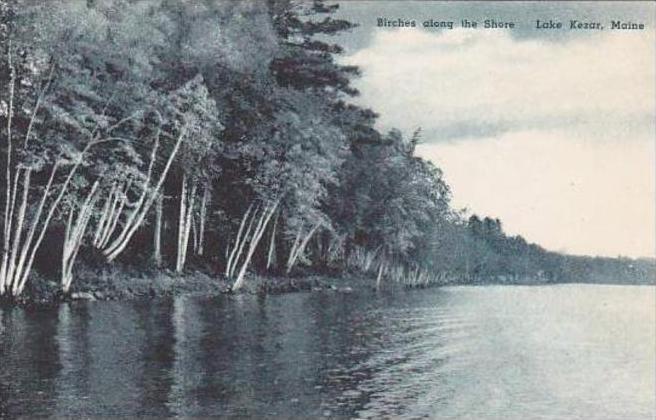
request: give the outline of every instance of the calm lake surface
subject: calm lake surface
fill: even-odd
[[[160,416],[333,417],[372,418],[653,419],[655,411],[656,288],[647,286],[560,285],[540,287],[507,286],[459,287],[413,291],[396,295],[368,293],[342,294],[323,292],[261,297],[184,298],[134,302],[83,302],[36,310],[0,308],[0,416]]]

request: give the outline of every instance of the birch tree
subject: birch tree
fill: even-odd
[[[199,255],[203,253],[206,221],[208,214],[207,210],[210,193],[211,183],[218,175],[219,169],[215,167],[216,163],[214,156],[220,151],[221,145],[217,109],[213,103],[208,100],[203,114],[195,116],[194,125],[194,132],[183,146],[177,163],[180,182],[177,246],[176,272],[181,273],[184,268],[190,246],[190,236],[193,230],[194,243],[192,249],[195,254]]]
[[[2,261],[0,269],[0,291],[10,290],[12,295],[17,296],[23,291],[33,265],[35,256],[58,206],[79,169],[87,164],[87,157],[94,147],[114,140],[112,132],[124,122],[118,121],[108,126],[104,113],[91,107],[89,97],[100,98],[99,92],[95,91],[87,83],[84,89],[78,88],[86,75],[69,66],[50,60],[47,78],[31,97],[17,95],[15,75],[10,78],[9,97],[6,120],[6,182],[8,187],[5,196],[4,239]],[[20,106],[29,113],[27,126],[21,131],[15,124],[17,99],[25,101]],[[11,72],[16,74],[14,59],[17,52],[10,47],[6,56]],[[34,176],[46,176],[45,186],[33,185]],[[53,76],[56,72],[57,80],[53,82]]]
[[[225,273],[228,278],[234,278],[233,290],[237,290],[244,284],[244,275],[267,228],[277,211],[282,211],[279,222],[273,224],[277,228],[279,223],[286,225],[283,238],[292,232],[299,239],[291,245],[286,270],[290,271],[297,262],[303,259],[303,253],[309,241],[318,229],[330,224],[321,211],[322,199],[325,195],[327,184],[334,182],[344,148],[344,138],[340,130],[321,114],[321,110],[327,111],[327,105],[321,98],[289,90],[279,90],[277,94],[278,110],[271,124],[271,133],[266,142],[254,142],[243,145],[241,152],[244,160],[257,162],[254,175],[246,180],[246,184],[253,191],[254,197],[242,217],[229,253]],[[269,240],[268,260],[276,241],[276,228]]]
[[[23,291],[32,268],[36,253],[46,234],[58,207],[80,169],[88,164],[89,154],[97,147],[119,140],[115,134],[136,117],[116,118],[108,113],[111,96],[106,89],[108,81],[99,79],[92,69],[102,61],[88,51],[98,51],[97,39],[80,37],[89,27],[78,27],[64,31],[57,24],[57,18],[67,16],[60,13],[46,15],[51,9],[38,6],[21,8],[23,14],[17,18],[23,23],[7,36],[3,58],[10,75],[5,88],[7,102],[4,114],[6,150],[5,179],[6,187],[3,226],[3,252],[0,270],[0,293],[10,292],[14,297]],[[74,7],[65,11],[75,18],[75,12],[85,13]]]
[[[180,149],[184,142],[190,138],[202,138],[217,127],[216,108],[214,101],[209,98],[202,77],[199,75],[194,78],[167,96],[164,106],[166,115],[171,116],[167,125],[158,130],[151,148],[145,180],[133,209],[126,213],[125,218],[118,233],[112,237],[103,250],[104,254],[110,262],[123,252],[136,232],[143,223],[147,214],[157,198]],[[170,142],[169,150],[164,152],[165,161],[159,170],[156,170],[158,154],[160,147],[160,137]]]
[[[69,201],[68,208],[69,206],[63,243],[61,275],[61,285],[64,293],[68,293],[74,278],[73,273],[74,264],[84,239],[88,224],[93,214],[95,205],[98,198],[98,190],[101,180],[97,179],[88,189],[83,195],[82,201],[77,203],[75,199]]]

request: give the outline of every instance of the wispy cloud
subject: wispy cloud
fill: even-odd
[[[455,203],[480,213],[500,217],[510,232],[522,234],[548,248],[583,254],[644,256],[654,254],[654,142],[656,106],[655,42],[653,32],[605,32],[583,37],[554,40],[513,38],[507,31],[458,30],[430,33],[420,30],[378,31],[370,46],[347,58],[347,62],[361,66],[364,74],[357,87],[363,92],[360,101],[381,113],[381,128],[398,127],[408,132],[419,126],[424,127],[424,143],[419,153],[441,165],[453,187]]]
[[[628,126],[634,136],[654,132],[649,125],[654,109],[654,37],[643,32],[637,33],[608,32],[592,36],[557,42],[539,39],[519,40],[512,38],[507,31],[492,31],[457,29],[435,34],[420,30],[378,31],[370,47],[359,51],[345,60],[362,67],[364,76],[357,84],[363,93],[363,100],[373,105],[381,114],[381,124],[410,130],[419,125],[424,127],[434,136],[427,141],[451,140],[460,137],[485,136],[502,132],[540,128],[581,128],[598,136],[625,135]]]

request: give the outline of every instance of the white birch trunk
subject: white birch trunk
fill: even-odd
[[[199,228],[196,226],[198,217],[192,212],[190,223],[191,229],[191,238],[193,253],[198,256],[199,243],[198,232]]]
[[[367,252],[365,256],[364,269],[365,272],[369,271],[370,268],[374,261],[376,256],[380,249],[380,245],[377,249],[372,252]]]
[[[197,255],[202,256],[204,253],[205,231],[206,222],[207,218],[207,208],[209,204],[210,198],[210,185],[205,185],[204,187],[200,210],[199,218],[198,241],[196,252]]]
[[[162,267],[161,237],[162,226],[163,212],[163,195],[159,194],[157,199],[156,206],[156,216],[154,232],[154,242],[153,247],[154,251],[154,260],[157,267]]]
[[[12,288],[12,293],[16,296],[22,293],[32,268],[35,256],[38,249],[43,240],[52,218],[61,200],[67,191],[69,185],[78,168],[82,162],[81,158],[89,149],[93,144],[93,140],[84,147],[81,153],[81,157],[72,167],[62,185],[60,190],[55,199],[51,204],[41,227],[39,234],[34,243],[32,242],[34,230],[38,224],[43,207],[47,198],[48,192],[51,187],[59,162],[55,163],[45,191],[44,192],[42,201],[33,222],[32,227],[23,247],[24,249],[17,268],[17,272],[14,277],[18,282],[14,281]],[[28,253],[30,246],[29,257],[25,260]]]
[[[114,195],[116,190],[116,183],[113,183],[108,196],[107,200],[105,200],[105,203],[102,208],[100,217],[98,221],[94,235],[93,242],[94,246],[98,246],[100,241],[101,235],[103,231],[105,224],[107,223],[110,212],[110,207],[111,203],[114,199]]]
[[[251,214],[249,223],[246,230],[240,240],[240,242],[230,268],[229,278],[230,277],[232,278],[242,256],[245,246],[251,238],[251,234],[256,217],[259,210],[258,206],[252,214]]]
[[[145,179],[142,190],[132,212],[128,215],[123,229],[116,240],[108,246],[107,245],[113,233],[114,229],[108,234],[103,244],[105,251],[116,246],[124,237],[140,214],[141,207],[144,203],[149,192],[148,189],[151,181],[153,169],[155,164],[157,153],[159,146],[159,137],[157,137],[152,150]],[[124,204],[127,200],[127,195],[130,185],[128,185],[125,190],[124,200],[121,204]],[[116,223],[120,216],[121,212],[120,210],[116,217]],[[151,194],[155,195],[159,191],[155,191]],[[121,211],[123,206],[121,205]]]
[[[29,193],[31,174],[31,170],[26,170],[24,175],[22,188],[23,188],[20,207],[17,215],[16,226],[13,233],[14,238],[7,270],[7,277],[13,281],[14,275],[14,270],[16,269],[16,265],[19,261],[16,260],[18,256],[18,251],[21,247],[20,239],[21,239],[27,206]]]
[[[301,241],[302,229],[302,227],[299,227],[299,228],[296,235],[288,256],[286,267],[287,269],[287,273],[289,273],[296,251]]]
[[[12,47],[11,40],[9,40],[8,49],[8,64],[10,71],[8,107],[7,124],[6,130],[7,132],[7,144],[6,175],[5,207],[3,229],[4,234],[3,243],[2,263],[0,267],[0,295],[5,293],[6,285],[8,278],[7,274],[11,228],[10,207],[13,208],[10,203],[12,194],[12,151],[12,124],[14,108],[13,106],[15,93],[15,84],[16,74],[12,59]]]
[[[267,271],[274,264],[276,259],[275,240],[276,233],[278,221],[279,219],[280,213],[277,213],[273,226],[271,236],[267,258],[267,262],[266,267]]]
[[[73,225],[74,211],[73,207],[71,207],[67,221],[63,244],[62,256],[61,271],[61,282],[63,290],[67,293],[68,289],[67,284],[70,284],[69,275],[68,264],[70,253],[70,239],[72,235]]]
[[[189,193],[187,211],[185,226],[185,232],[183,248],[183,259],[182,263],[183,267],[186,262],[189,248],[188,246],[190,235],[191,227],[194,223],[193,220],[197,188],[197,184],[193,184]]]
[[[385,262],[386,261],[382,260],[379,266],[379,268],[376,281],[376,289],[379,290],[380,290],[381,282],[382,278],[385,268]]]
[[[2,261],[0,265],[0,295],[4,295],[9,287],[13,290],[16,274],[14,265],[19,251],[26,206],[29,193],[31,170],[26,168],[23,178],[23,203],[19,212],[17,223],[17,228],[13,228],[13,220],[21,170],[18,166],[12,175],[12,159],[13,151],[12,136],[14,109],[16,72],[13,62],[12,40],[8,41],[8,66],[10,70],[8,103],[7,124],[6,128],[7,134],[6,182],[4,219],[3,228],[3,244]],[[24,140],[24,147],[27,147],[32,129],[41,105],[44,96],[50,84],[54,69],[54,65],[50,71],[47,82],[41,89],[30,118]],[[17,246],[10,250],[12,233]],[[12,265],[10,275],[10,265]]]
[[[250,234],[252,227],[258,208],[256,208],[249,220],[250,220],[245,234],[242,237],[243,228],[252,208],[252,204],[243,216],[234,246],[227,264],[226,271],[226,277],[231,278],[243,251],[244,246]]]
[[[178,255],[176,267],[176,272],[180,273],[183,271],[186,260],[193,214],[196,190],[196,185],[194,184],[189,190],[188,185],[189,182],[186,175],[183,175],[181,196],[180,201],[179,229],[178,232]]]
[[[101,238],[98,248],[103,249],[108,243],[116,229],[124,208],[128,200],[127,195],[133,182],[129,180],[124,187],[120,187],[117,191],[116,197],[112,204],[110,215]]]
[[[298,260],[299,256],[303,255],[306,247],[310,240],[321,224],[319,223],[314,226],[300,243],[295,249],[293,253],[290,253],[290,258],[288,262],[287,270],[287,274],[289,274],[295,265]]]
[[[101,180],[97,180],[93,185],[80,209],[74,224],[73,221],[74,209],[71,208],[66,231],[62,256],[62,288],[65,293],[69,291],[73,278],[72,270],[86,231],[97,198],[96,193]]]
[[[142,223],[149,209],[152,205],[165,180],[172,163],[186,134],[186,129],[183,128],[168,159],[157,183],[154,187],[150,195],[140,208],[140,212],[131,225],[126,225],[124,229],[117,239],[112,242],[104,252],[109,262],[114,260],[126,247],[132,237]]]
[[[278,203],[277,200],[275,203],[264,208],[252,237],[249,243],[249,247],[248,252],[237,277],[232,287],[233,291],[239,290],[244,285],[244,277],[253,255],[271,218],[277,209]]]
[[[177,252],[176,267],[176,272],[180,273],[182,271],[183,261],[183,246],[187,244],[183,245],[185,232],[185,225],[187,212],[186,208],[187,194],[187,182],[186,175],[183,175],[182,180],[181,192],[180,197],[180,202],[178,224]]]
[[[35,214],[32,221],[31,226],[22,245],[12,250],[12,256],[10,261],[14,261],[15,258],[18,257],[18,264],[14,270],[10,273],[8,273],[8,281],[11,286],[13,295],[16,296],[19,286],[20,279],[22,272],[22,268],[25,262],[30,249],[30,246],[39,223],[40,218],[44,208],[58,168],[57,162],[53,167],[50,176]],[[15,235],[20,235],[22,232],[16,232]],[[18,256],[20,251],[20,256]]]

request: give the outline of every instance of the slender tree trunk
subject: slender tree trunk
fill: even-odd
[[[9,280],[7,274],[11,228],[10,207],[14,207],[10,205],[12,190],[12,139],[12,124],[14,109],[15,84],[16,74],[12,59],[12,43],[9,39],[8,48],[8,64],[10,71],[8,107],[7,122],[6,130],[7,136],[6,180],[5,203],[3,230],[4,231],[2,261],[0,268],[0,294],[5,294],[6,282]]]
[[[287,274],[289,274],[296,263],[300,255],[302,255],[309,241],[312,237],[321,224],[319,223],[313,227],[301,242],[297,246],[293,247],[291,254],[290,252],[290,257],[288,261],[287,270]],[[300,235],[300,229],[299,232]]]
[[[246,245],[251,238],[251,234],[256,217],[260,209],[259,207],[256,207],[255,211],[251,214],[247,228],[243,235],[240,239],[239,245],[236,253],[231,265],[229,277],[232,278],[242,256]]]
[[[199,227],[196,226],[198,217],[192,212],[190,224],[191,228],[191,238],[193,253],[198,256],[199,244],[199,237],[198,239],[199,234],[198,233]]]
[[[196,252],[201,257],[204,253],[205,229],[207,218],[207,208],[209,204],[211,191],[209,185],[205,185],[203,190],[203,194],[201,204],[199,218],[198,240],[198,244]]]
[[[7,122],[7,145],[5,207],[3,229],[3,243],[2,260],[0,264],[0,295],[5,294],[10,286],[13,292],[16,274],[14,265],[19,250],[18,248],[10,249],[12,232],[16,243],[19,247],[22,234],[22,227],[25,217],[26,202],[29,191],[31,169],[25,169],[23,191],[25,206],[21,205],[17,222],[20,226],[14,228],[13,221],[21,168],[17,166],[13,175],[12,172],[12,165],[13,148],[12,137],[14,110],[16,72],[13,62],[13,51],[11,38],[8,43],[8,66],[10,71]],[[49,87],[55,66],[51,66],[47,81],[41,88],[29,120],[23,146],[26,150],[33,127],[43,99]],[[9,276],[10,262],[12,272]]]
[[[29,191],[31,184],[31,179],[32,169],[28,168],[23,170],[22,198],[16,222],[15,230],[12,224],[18,190],[18,185],[21,174],[21,169],[17,167],[15,176],[11,200],[11,207],[9,216],[10,224],[10,228],[9,237],[11,237],[11,231],[14,231],[14,242],[12,248],[12,257],[9,262],[9,269],[8,277],[12,278],[14,274],[15,264],[19,249],[21,248],[20,244],[28,203]],[[23,145],[24,150],[26,150],[29,142],[32,129],[43,98],[51,80],[53,67],[50,72],[48,81],[44,87],[39,92],[35,106],[30,118],[24,140]],[[41,206],[38,213],[40,216]],[[21,264],[20,259],[17,263]],[[41,204],[45,204],[44,200]]]
[[[128,194],[132,184],[132,180],[128,180],[124,186],[120,187],[111,208],[109,219],[105,227],[99,246],[100,249],[104,249],[107,245],[112,237],[118,226],[118,223],[125,207],[128,202]]]
[[[182,183],[180,199],[180,203],[178,223],[177,255],[176,266],[176,272],[180,273],[182,270],[184,262],[183,261],[183,249],[186,245],[184,242],[185,230],[186,232],[185,225],[187,212],[186,208],[187,194],[187,182],[186,175],[183,175],[182,179]]]
[[[162,230],[163,208],[163,194],[159,194],[157,198],[156,205],[156,215],[154,233],[154,248],[154,260],[157,267],[162,267],[161,235]]]
[[[132,211],[128,215],[123,229],[120,233],[118,238],[104,250],[106,251],[110,248],[117,246],[117,242],[121,242],[129,230],[140,215],[141,208],[149,194],[148,188],[149,188],[156,159],[159,146],[159,138],[157,138],[151,152],[151,154],[147,170],[146,176],[141,193]],[[150,196],[155,198],[158,191],[154,191]],[[113,232],[113,228],[107,238],[107,242],[111,237]],[[129,184],[124,193],[127,194],[129,190]],[[119,212],[116,218],[117,222],[121,212]],[[124,195],[125,200],[126,202],[128,198]]]
[[[364,270],[366,273],[370,269],[380,249],[380,245],[377,249],[372,252],[367,252],[365,257],[365,261]]]
[[[267,258],[267,262],[266,266],[267,270],[270,269],[273,264],[275,264],[276,260],[275,240],[278,221],[279,219],[280,213],[277,213],[272,229],[271,236]]]
[[[252,203],[247,210],[242,218],[232,250],[227,261],[225,274],[227,278],[231,278],[234,272],[234,268],[244,247],[245,239],[249,235],[252,225],[254,218],[255,217],[251,218],[248,226],[247,231],[243,239],[242,237],[243,229],[247,220],[248,220],[251,212],[253,208]],[[257,212],[257,207],[254,211]]]
[[[114,198],[116,187],[116,183],[112,183],[108,197],[103,206],[101,210],[101,214],[96,227],[93,240],[93,244],[97,247],[99,243],[105,224],[107,223],[110,212],[110,206]]]
[[[9,277],[7,271],[11,254],[9,243],[11,242],[14,212],[17,195],[19,179],[21,172],[19,168],[17,168],[12,188],[10,210],[8,217],[8,224],[6,227],[4,234],[4,238],[7,242],[6,248],[7,252],[3,253],[2,264],[0,268],[0,296],[4,293],[6,281],[8,281]]]
[[[70,245],[73,228],[74,210],[73,206],[71,206],[67,220],[66,228],[64,236],[62,255],[61,272],[61,282],[62,288],[66,294],[68,290],[68,286],[72,281],[68,268],[68,264],[70,253]]]
[[[385,268],[385,260],[381,260],[381,263],[380,263],[376,281],[376,289],[379,290],[380,290],[381,282],[382,278]]]
[[[183,253],[183,259],[182,263],[183,267],[187,259],[188,251],[189,247],[188,246],[190,236],[191,228],[194,222],[194,216],[197,188],[197,186],[194,182],[189,193],[186,219],[185,226],[185,231]]]
[[[180,273],[183,271],[186,261],[189,244],[189,239],[192,223],[193,225],[193,214],[197,187],[195,183],[189,189],[189,181],[186,174],[183,175],[180,203],[179,227],[178,232],[178,255],[176,267],[176,272]]]
[[[168,159],[157,183],[153,188],[153,191],[143,205],[136,209],[135,212],[139,209],[139,215],[130,219],[134,221],[126,225],[120,235],[105,249],[104,253],[109,261],[113,261],[124,250],[135,233],[142,223],[149,209],[152,205],[165,180],[172,163],[186,134],[186,129],[183,128]]]
[[[14,238],[7,270],[7,275],[9,279],[14,279],[14,272],[17,263],[18,251],[21,247],[20,239],[21,239],[28,201],[31,176],[31,171],[26,169],[23,179],[21,204],[17,215],[16,226],[13,234]]]
[[[74,208],[71,208],[65,235],[62,257],[62,288],[65,293],[69,291],[73,278],[73,268],[87,228],[97,197],[96,193],[101,180],[97,180],[93,185],[79,211],[74,223],[73,224]]]
[[[28,232],[23,243],[11,251],[12,255],[10,259],[10,269],[8,269],[8,278],[12,288],[12,293],[16,297],[20,283],[20,279],[25,262],[29,253],[31,244],[37,228],[51,188],[58,168],[57,162],[53,167],[47,184],[45,188]],[[24,194],[22,206],[27,204],[27,198]],[[19,258],[14,271],[13,266],[14,266],[15,258]],[[14,235],[21,235],[21,232],[16,231]],[[28,177],[28,172],[23,176]]]
[[[248,252],[236,279],[231,289],[235,291],[243,287],[245,274],[254,253],[270,220],[277,208],[279,202],[277,200],[275,203],[271,204],[263,209],[257,225],[249,242]]]
[[[82,162],[80,158],[73,166],[66,177],[58,194],[51,204],[41,227],[39,234],[33,244],[32,242],[34,233],[40,219],[41,214],[55,175],[57,169],[60,163],[57,161],[54,166],[49,180],[43,195],[42,200],[27,238],[24,244],[23,249],[15,277],[18,282],[14,282],[12,286],[12,293],[16,296],[22,293],[32,268],[36,253],[42,242],[51,220],[61,200],[67,191],[69,185],[78,168]],[[81,153],[83,157],[93,144],[93,140],[84,147]],[[29,258],[27,256],[30,245]]]
[[[289,274],[290,268],[293,262],[296,251],[301,241],[302,229],[302,227],[299,227],[293,243],[290,249],[289,255],[287,260],[286,269],[287,274]]]
[[[193,214],[196,190],[196,185],[194,184],[189,188],[188,184],[189,182],[187,176],[183,174],[182,189],[180,203],[180,213],[178,237],[178,256],[176,270],[179,274],[183,271],[186,260],[189,243],[190,230],[193,222],[192,218]]]

